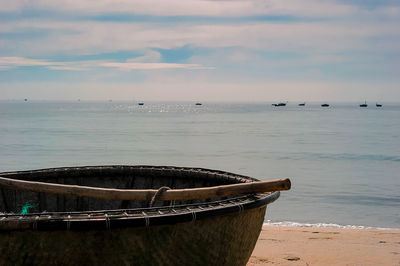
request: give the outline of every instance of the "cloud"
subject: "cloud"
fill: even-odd
[[[32,59],[21,57],[0,57],[0,68],[5,69],[22,66],[59,66],[64,64],[62,63],[54,62],[50,62],[43,60]]]
[[[161,53],[157,51],[151,50],[147,50],[143,56],[141,56],[134,58],[128,60],[128,62],[159,62],[161,59]]]
[[[101,63],[100,66],[107,67],[112,67],[117,68],[123,70],[148,70],[169,69],[211,69],[208,67],[204,67],[200,65],[196,64],[187,64],[165,63],[150,63],[128,62],[120,63],[118,62],[108,62],[104,63]]]
[[[18,0],[9,1],[3,0],[0,6],[0,10],[10,12],[10,11],[17,12],[25,9],[50,10],[62,12],[76,12],[88,14],[123,13],[158,16],[211,16],[224,17],[255,16],[272,14],[277,15],[277,14],[302,16],[325,17],[340,16],[347,15],[355,11],[355,7],[351,5],[333,1],[321,0],[313,0],[291,1],[290,2],[279,0],[237,0],[231,1],[227,0],[221,1],[199,0],[171,0],[167,1],[161,0],[100,0],[94,1],[68,0],[60,1],[38,0],[34,1]]]
[[[57,70],[70,70],[74,71],[85,70],[92,68],[101,67],[114,68],[125,71],[130,70],[148,70],[171,69],[211,69],[213,68],[203,66],[198,64],[185,64],[163,63],[158,62],[154,63],[138,62],[138,60],[142,60],[155,59],[154,54],[159,53],[158,52],[154,53],[150,53],[140,57],[127,60],[127,62],[118,62],[98,60],[86,61],[64,62],[52,62],[44,60],[32,59],[21,57],[0,57],[0,69],[8,69],[17,67],[30,66],[40,66],[44,67],[48,69]]]
[[[365,51],[384,48],[388,50],[397,50],[400,45],[400,34],[397,24],[383,22],[372,25],[357,23],[336,23],[324,22],[318,23],[306,22],[293,24],[260,22],[259,23],[223,24],[204,24],[200,25],[190,24],[167,26],[155,24],[134,23],[78,22],[52,22],[34,21],[30,22],[24,21],[1,26],[0,32],[17,32],[23,29],[29,30],[40,29],[50,30],[52,32],[42,38],[33,39],[28,42],[24,39],[20,40],[4,40],[2,47],[3,52],[14,53],[21,52],[34,55],[58,53],[91,54],[125,50],[125,51],[144,50],[151,48],[158,48],[169,49],[188,45],[209,48],[236,47],[243,47],[251,49],[275,51],[279,50],[302,51],[339,51],[352,50]]]
[[[288,1],[274,0],[234,1],[217,1],[195,0],[182,1],[174,0],[169,1],[155,0],[144,1],[112,0],[101,0],[93,2],[73,0],[68,0],[63,2],[43,0],[33,1],[5,1],[3,7],[10,9],[9,4],[16,10],[25,10],[29,8],[47,12],[60,11],[73,15],[77,11],[85,13],[113,14],[113,12],[121,12],[136,18],[138,13],[153,16],[187,16],[183,23],[179,23],[179,19],[169,23],[161,23],[150,19],[145,21],[136,20],[123,22],[94,20],[89,16],[85,18],[48,16],[31,17],[14,20],[4,20],[0,25],[0,33],[2,37],[0,41],[1,54],[6,55],[38,56],[53,54],[97,54],[118,51],[149,50],[153,48],[170,49],[187,45],[206,48],[239,47],[259,50],[310,51],[339,52],[348,50],[367,51],[397,51],[400,44],[400,33],[398,29],[400,14],[400,7],[395,5],[381,6],[371,10],[339,1],[317,0]],[[317,17],[322,19],[278,21],[273,22],[244,20],[215,21],[207,22],[207,20],[197,21],[189,16],[213,16],[218,18],[226,16],[262,16],[265,15],[288,15],[296,17]],[[160,55],[152,49],[152,54],[145,54],[147,58],[133,59],[142,62],[158,62]],[[22,37],[16,39],[15,33]]]
[[[48,66],[45,68],[53,70],[62,70],[77,71],[81,71],[86,70],[88,69],[80,67],[66,66]]]
[[[150,0],[146,1],[128,0],[108,0],[88,1],[74,0],[58,1],[42,0],[32,1],[20,0],[10,1],[0,0],[0,14],[3,18],[0,24],[0,57],[0,69],[10,69],[22,66],[35,66],[42,69],[65,71],[89,71],[70,75],[49,75],[44,71],[40,73],[58,80],[61,87],[71,75],[76,82],[96,80],[110,84],[118,84],[128,81],[142,85],[143,90],[155,91],[151,84],[161,85],[168,80],[169,91],[165,92],[165,98],[174,97],[175,85],[181,88],[179,95],[200,94],[206,86],[239,98],[247,95],[235,82],[246,84],[256,83],[251,89],[257,100],[266,86],[273,92],[274,86],[290,92],[297,82],[316,81],[334,82],[341,81],[344,88],[347,81],[363,81],[354,86],[364,87],[366,80],[375,81],[398,80],[399,49],[400,45],[400,6],[395,0],[389,5],[376,4],[373,0],[364,5],[359,1],[311,0],[293,1],[271,0],[222,0],[218,1],[198,0]],[[317,91],[309,91],[306,86],[298,86],[300,92],[318,94],[318,85],[338,91],[336,87],[314,83],[309,85]],[[26,75],[24,82],[29,83],[29,69],[10,76]],[[215,71],[186,71],[191,69],[215,69]],[[187,46],[190,52],[181,57],[183,48]],[[286,86],[281,85],[281,80],[294,82]],[[375,85],[367,87],[371,90],[380,91]],[[173,71],[185,71],[184,75],[178,75]],[[121,88],[121,96],[130,85]],[[280,19],[272,20],[267,16],[276,16]],[[273,81],[275,85],[266,85],[266,81]],[[59,58],[66,58],[71,61],[65,62]],[[184,91],[186,85],[193,89]],[[186,76],[186,80],[182,81],[180,76]],[[213,95],[212,90],[207,90],[209,95]],[[127,19],[118,20],[119,15]],[[139,53],[144,55],[135,57]]]

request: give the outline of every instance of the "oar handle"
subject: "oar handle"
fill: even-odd
[[[119,189],[92,187],[84,186],[59,184],[22,180],[0,177],[0,188],[4,188],[18,190],[56,194],[70,195],[111,200],[151,200],[157,191],[156,189]],[[242,183],[209,187],[181,189],[173,189],[163,192],[158,198],[158,200],[188,200],[221,197],[236,195],[289,190],[291,186],[290,180],[287,178],[265,181]]]

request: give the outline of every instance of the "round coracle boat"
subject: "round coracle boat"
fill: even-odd
[[[165,166],[107,166],[71,167],[0,173],[0,265],[245,265],[250,257],[262,227],[267,205],[279,198],[279,190],[290,190],[290,179],[283,179],[259,182],[254,178],[216,170]]]

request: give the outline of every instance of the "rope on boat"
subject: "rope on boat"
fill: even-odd
[[[244,208],[242,204],[240,203],[237,204],[237,205],[239,209],[239,213],[242,213],[240,212],[244,211]]]
[[[192,222],[196,221],[197,217],[196,216],[196,212],[194,211],[190,212],[192,213]]]
[[[38,216],[36,216],[32,227],[33,227],[33,230],[37,230],[37,223],[40,217]]]
[[[105,214],[105,216],[106,228],[109,229],[111,228],[111,224],[110,219],[108,215],[109,214]]]
[[[165,191],[170,190],[170,188],[165,186],[161,187],[160,187],[154,195],[151,200],[149,206],[150,208],[154,206],[155,203],[158,199]]]
[[[67,220],[67,230],[70,230],[71,220],[71,215],[68,215]]]

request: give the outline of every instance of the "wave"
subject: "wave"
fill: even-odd
[[[336,160],[357,161],[387,161],[400,162],[400,157],[395,155],[371,154],[362,154],[340,153],[325,153],[305,152],[300,153],[290,153],[283,156],[279,157],[279,159],[284,160],[300,160],[304,159],[319,160]]]
[[[291,227],[302,227],[323,228],[328,228],[349,229],[364,229],[371,230],[369,229],[380,230],[400,230],[400,228],[393,228],[373,227],[369,226],[353,225],[342,225],[331,223],[302,223],[289,221],[277,222],[273,222],[269,220],[265,221],[267,222],[264,222],[263,226],[270,226]]]

